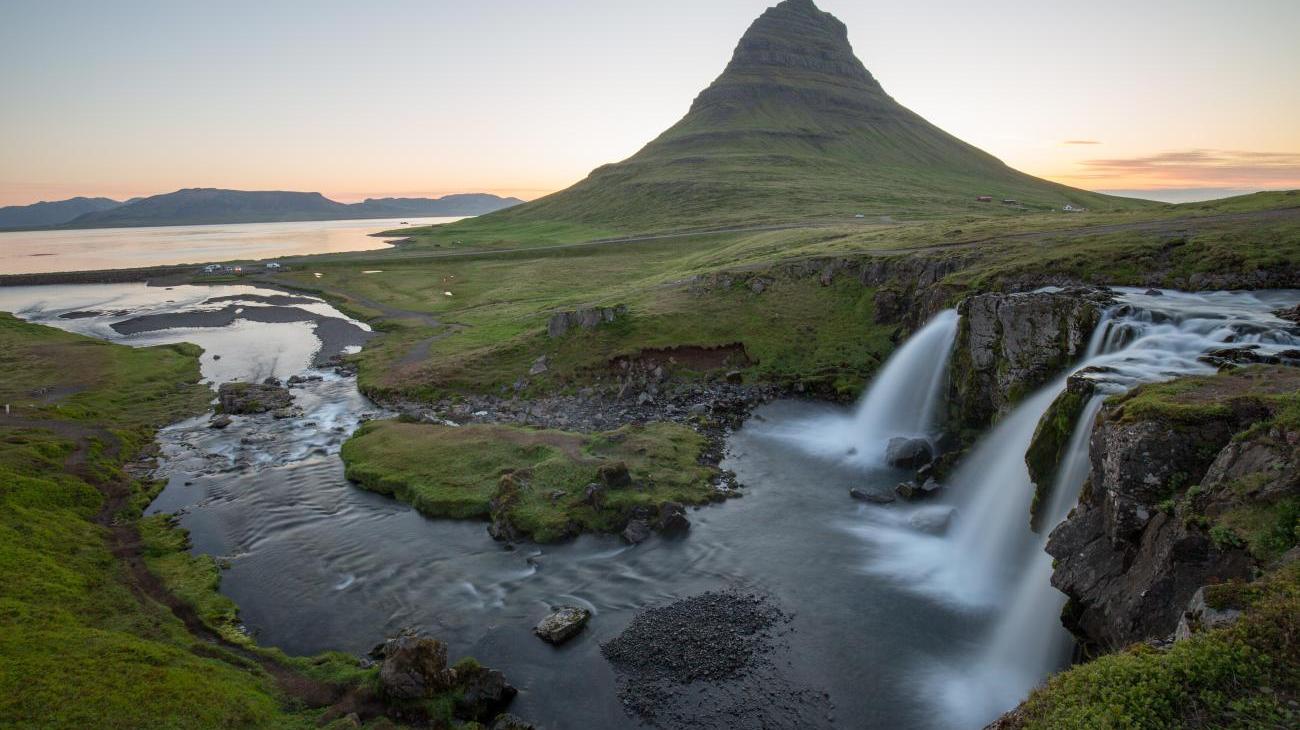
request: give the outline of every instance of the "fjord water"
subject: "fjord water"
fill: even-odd
[[[389,249],[390,241],[371,235],[377,232],[400,228],[403,224],[428,225],[455,222],[461,217],[350,220],[61,230],[0,232],[0,273],[15,274],[119,269],[271,258],[315,254]]]
[[[505,550],[488,537],[484,523],[429,520],[399,502],[355,488],[344,479],[337,448],[367,412],[382,415],[358,393],[352,379],[312,369],[312,325],[238,320],[226,327],[174,329],[124,336],[110,325],[127,317],[215,307],[212,297],[244,297],[239,306],[253,307],[271,291],[116,286],[0,289],[0,307],[38,321],[132,344],[200,339],[205,376],[214,381],[315,373],[323,378],[293,391],[304,416],[275,422],[270,416],[240,418],[223,432],[210,429],[204,416],[180,423],[162,432],[164,491],[149,511],[177,513],[196,550],[226,559],[221,590],[239,603],[244,624],[264,643],[298,653],[338,650],[360,653],[404,626],[423,627],[448,641],[453,656],[470,655],[503,670],[521,690],[513,711],[549,727],[638,727],[618,702],[615,675],[598,650],[644,608],[726,586],[762,590],[792,615],[787,649],[778,656],[783,681],[829,692],[832,716],[797,717],[799,727],[978,728],[1068,660],[1069,641],[1057,619],[1062,598],[1049,584],[1050,562],[1028,524],[1030,492],[1022,458],[1033,428],[1059,383],[1031,397],[990,431],[952,478],[948,498],[922,505],[866,505],[848,499],[851,486],[885,493],[908,474],[883,466],[879,449],[891,434],[933,435],[956,325],[953,313],[943,313],[897,352],[857,410],[792,401],[766,405],[729,441],[725,462],[746,486],[744,498],[691,512],[692,530],[683,540],[654,539],[632,548],[609,536],[587,536],[567,544]],[[1195,356],[1226,342],[1257,342],[1267,349],[1294,346],[1294,336],[1266,312],[1300,296],[1233,294],[1147,296],[1127,290],[1096,335],[1087,361],[1107,364],[1106,390],[1207,368]],[[557,603],[585,605],[596,613],[586,633],[558,650],[532,637],[531,627]],[[1094,401],[1081,419],[1048,511],[1053,524],[1072,506],[1087,463],[1085,430],[1101,401]],[[323,302],[297,304],[342,319]],[[101,314],[73,319],[60,318],[75,311]]]

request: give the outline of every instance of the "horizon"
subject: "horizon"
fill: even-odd
[[[313,17],[299,17],[292,3],[269,8],[239,1],[214,16],[195,3],[159,8],[140,1],[110,8],[80,2],[72,24],[67,10],[18,1],[0,10],[0,57],[7,67],[0,93],[12,102],[0,125],[0,207],[87,196],[124,200],[196,187],[313,192],[346,204],[374,197],[434,197],[481,192],[530,200],[563,189],[600,165],[625,159],[683,115],[696,95],[722,71],[743,31],[772,1],[723,0],[702,9],[680,0],[645,7],[567,0],[568,13],[499,1],[454,8],[395,0],[376,13],[337,3],[312,4]],[[1300,113],[1300,92],[1287,70],[1300,67],[1300,50],[1285,37],[1300,21],[1300,6],[1280,0],[1257,0],[1246,14],[1207,2],[1154,2],[1137,9],[1108,0],[1085,14],[1062,9],[1018,9],[1008,0],[980,5],[935,2],[900,8],[858,7],[827,0],[818,5],[847,23],[856,53],[894,98],[945,130],[1030,174],[1089,190],[1178,202],[1300,186],[1300,129],[1278,122]],[[1117,30],[1109,13],[1123,8],[1127,23]],[[659,54],[664,36],[672,36],[673,55]],[[475,44],[489,29],[497,43]]]

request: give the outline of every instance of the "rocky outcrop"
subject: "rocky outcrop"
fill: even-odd
[[[557,312],[550,317],[547,328],[548,336],[552,338],[562,337],[572,329],[579,329],[592,330],[602,324],[612,323],[627,314],[628,309],[624,304],[613,307],[604,307],[586,308],[570,311]]]
[[[462,660],[453,667],[448,665],[446,644],[412,629],[405,629],[397,636],[382,643],[370,652],[370,657],[381,662],[376,687],[387,714],[396,719],[422,726],[433,720],[428,715],[431,703],[445,698],[453,700],[452,708],[455,719],[473,722],[487,722],[498,716],[518,693],[507,681],[502,673],[482,666],[472,659]]]
[[[982,294],[964,300],[959,307],[962,318],[950,369],[950,403],[955,424],[967,428],[981,429],[1008,412],[1013,405],[1055,377],[1068,365],[1081,357],[1105,308],[1112,301],[1108,292],[1092,289],[1063,290],[1009,294]]]
[[[1097,383],[1089,375],[1090,367],[1068,378],[1066,388],[1056,399],[1041,418],[1026,454],[1026,465],[1035,490],[1030,512],[1030,527],[1035,532],[1042,530],[1043,510],[1049,502],[1060,465],[1064,459],[1075,429],[1088,403],[1097,393]]]
[[[293,397],[289,390],[277,382],[269,381],[261,384],[236,382],[222,384],[218,391],[218,407],[221,412],[227,414],[258,414],[287,409],[293,405]]]
[[[440,640],[408,633],[389,640],[382,647],[383,660],[378,677],[381,694],[390,701],[413,701],[429,699],[448,692],[456,685],[456,672],[447,666],[447,648]]]
[[[1205,405],[1196,398],[1221,397],[1215,403],[1177,421],[1158,409],[1145,408],[1135,414],[1130,404],[1142,391],[1102,411],[1091,437],[1091,470],[1077,509],[1050,536],[1046,550],[1056,559],[1051,583],[1070,597],[1062,620],[1089,648],[1106,650],[1174,632],[1196,590],[1208,584],[1252,578],[1255,562],[1244,541],[1218,523],[1216,518],[1245,503],[1264,504],[1296,491],[1296,448],[1300,435],[1241,432],[1271,416],[1266,406],[1254,397],[1227,397],[1220,394],[1235,385],[1220,378],[1203,383],[1188,401]]]

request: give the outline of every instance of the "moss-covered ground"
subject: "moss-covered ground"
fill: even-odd
[[[667,423],[626,426],[614,432],[583,434],[500,425],[449,426],[383,421],[366,424],[342,448],[347,476],[365,488],[394,496],[432,517],[488,518],[494,502],[517,531],[539,542],[551,542],[582,532],[609,532],[623,529],[634,507],[657,509],[665,502],[699,505],[721,498],[711,482],[717,471],[698,462],[705,438],[688,427]],[[632,483],[607,489],[596,505],[585,499],[586,485],[601,483],[600,468],[625,465]]]
[[[184,553],[184,535],[171,529],[161,518],[138,519],[154,488],[131,477],[123,467],[150,446],[155,430],[180,415],[203,410],[212,394],[199,381],[197,349],[186,345],[133,349],[29,324],[0,313],[0,403],[10,404],[10,415],[0,415],[0,726],[31,728],[154,728],[313,727],[320,714],[284,693],[257,661],[196,636],[123,560],[138,533],[144,561],[178,597],[224,635],[253,648],[252,642],[234,629],[234,606],[214,592],[218,573],[212,561]],[[362,681],[354,660],[328,656],[310,659],[282,657],[283,665],[314,679],[344,683]]]

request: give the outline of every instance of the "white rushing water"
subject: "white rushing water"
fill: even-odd
[[[1068,662],[1072,643],[1058,619],[1066,598],[1050,586],[1051,559],[1044,551],[1047,535],[1072,509],[1089,468],[1088,437],[1106,395],[1122,392],[1141,383],[1216,371],[1199,357],[1224,347],[1250,347],[1265,355],[1300,346],[1295,326],[1273,315],[1272,311],[1300,300],[1297,292],[1146,293],[1125,289],[1098,327],[1085,357],[1074,368],[1012,409],[973,449],[948,481],[949,494],[939,506],[901,506],[873,509],[856,532],[875,549],[867,572],[896,580],[907,579],[914,590],[960,608],[988,624],[987,638],[972,647],[970,662],[917,668],[919,688],[942,697],[953,728],[979,727],[1022,700],[1035,685]],[[1072,435],[1043,516],[1041,534],[1030,531],[1029,516],[1034,488],[1024,458],[1040,419],[1065,387],[1067,375],[1092,367],[1086,376],[1098,381],[1100,394],[1087,403]],[[915,412],[905,405],[910,396],[883,392],[883,376],[859,410],[872,416],[854,425],[877,440],[892,432],[902,435],[915,431]],[[952,510],[952,528],[935,535],[933,515],[937,509]],[[918,381],[931,376],[911,363],[906,368]],[[885,372],[903,368],[901,363],[891,362]]]
[[[890,357],[852,414],[834,413],[809,421],[768,429],[769,435],[796,444],[804,451],[824,457],[868,467],[883,466],[888,440],[898,436],[928,438],[936,436],[949,362],[959,320],[956,310],[947,310],[937,315]]]

